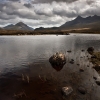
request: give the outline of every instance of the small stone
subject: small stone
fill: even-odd
[[[91,58],[98,58],[96,57],[98,56],[95,55],[91,56]]]
[[[63,95],[67,96],[67,95],[71,94],[73,90],[71,86],[66,86],[68,87],[63,87],[62,90]]]
[[[74,60],[72,58],[71,61],[68,63],[74,64]]]
[[[100,86],[100,81],[96,81],[96,84]]]
[[[93,79],[97,80],[97,77],[94,76]]]
[[[89,65],[86,66],[89,67]]]
[[[76,64],[79,66],[80,66],[80,64]]]
[[[83,52],[86,50],[81,50]]]
[[[79,68],[80,72],[84,72],[84,69],[80,68],[80,70]]]
[[[87,49],[88,53],[92,55],[94,52],[94,48],[92,47],[90,47]]]
[[[97,64],[94,66],[93,67],[97,72],[100,71],[100,65]]]
[[[75,64],[73,63],[75,62],[71,61],[68,63]]]
[[[71,50],[66,51],[69,53],[71,53]]]
[[[74,61],[74,59],[71,59],[71,61]]]
[[[78,90],[81,94],[86,94],[87,90],[83,87],[79,87]]]

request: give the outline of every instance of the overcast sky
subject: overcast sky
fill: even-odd
[[[15,24],[20,21],[24,22],[25,23],[34,28],[41,27],[46,27],[59,26],[63,24],[67,21],[69,21],[75,18],[79,15],[85,17],[95,15],[100,15],[100,0],[54,0],[56,1],[52,0],[0,0],[0,26],[4,26],[8,24]]]

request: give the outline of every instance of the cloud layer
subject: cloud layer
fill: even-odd
[[[40,26],[46,27],[59,26],[67,21],[71,20],[73,19],[79,15],[84,17],[89,16],[95,15],[100,15],[100,10],[99,12],[100,6],[100,0],[67,0],[34,0],[3,0],[5,1],[0,0],[0,25],[2,26],[7,24],[10,23],[14,24],[20,21],[22,21],[27,24],[35,28],[38,27],[42,27]]]
[[[54,1],[59,2],[65,2],[69,3],[77,1],[78,0],[33,0],[33,3],[50,3]]]

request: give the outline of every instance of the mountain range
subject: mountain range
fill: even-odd
[[[90,29],[95,28],[99,28],[98,25],[99,23],[100,25],[100,16],[94,15],[95,16],[91,16],[84,18],[80,16],[79,16],[75,19],[71,21],[67,22],[59,27],[61,29],[75,29],[86,28]]]
[[[84,29],[82,30],[86,29],[93,30],[93,29],[98,30],[100,30],[100,16],[94,15],[95,16],[91,16],[84,18],[80,16],[77,17],[73,20],[69,21],[65,23],[59,27],[45,28],[42,27],[40,28],[35,29],[35,31],[44,31],[57,30],[80,30]]]
[[[95,15],[93,16],[89,16],[85,18],[84,18],[80,16],[78,16],[74,19],[65,23],[62,25],[58,27],[44,28],[45,27],[36,28],[35,30],[22,22],[20,22],[14,25],[12,24],[6,26],[2,28],[0,28],[1,31],[2,29],[9,30],[19,30],[30,31],[34,30],[35,31],[53,31],[57,30],[55,31],[64,30],[100,30],[100,16]]]
[[[20,22],[16,24],[15,25],[11,24],[4,27],[3,28],[3,29],[10,30],[21,30],[28,31],[35,30],[22,22]]]

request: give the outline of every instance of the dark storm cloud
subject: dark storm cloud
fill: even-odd
[[[7,0],[10,1],[15,2],[19,2],[21,0]]]
[[[34,27],[38,27],[43,26],[43,27],[52,26],[59,26],[67,21],[71,20],[75,18],[79,15],[85,17],[93,15],[100,15],[100,10],[99,12],[100,6],[100,0],[0,0],[0,24],[13,23],[15,24],[16,23],[19,21],[22,21],[29,25]],[[4,1],[10,1],[8,2],[2,2]],[[34,1],[34,3],[31,3],[31,1]],[[19,1],[21,2],[16,2]]]
[[[37,14],[35,14],[33,9],[30,9],[24,6],[23,4],[19,3],[6,3],[4,4],[0,4],[0,12],[3,12],[0,14],[0,18],[3,19],[8,19],[9,17],[9,19],[14,17],[11,16],[15,16],[21,18],[33,19],[37,19],[39,17],[35,15]],[[4,16],[4,17],[3,18],[3,16]]]
[[[7,13],[0,12],[0,19],[5,20],[7,20],[15,18],[17,16],[13,15],[12,16],[5,14]]]
[[[31,8],[33,6],[29,3],[25,3],[24,6],[28,7],[26,8]]]
[[[95,0],[87,0],[87,4],[91,5],[91,4],[95,3]]]
[[[33,0],[33,3],[50,3],[54,1],[59,2],[70,2],[68,3],[73,2],[74,2],[78,0]]]

